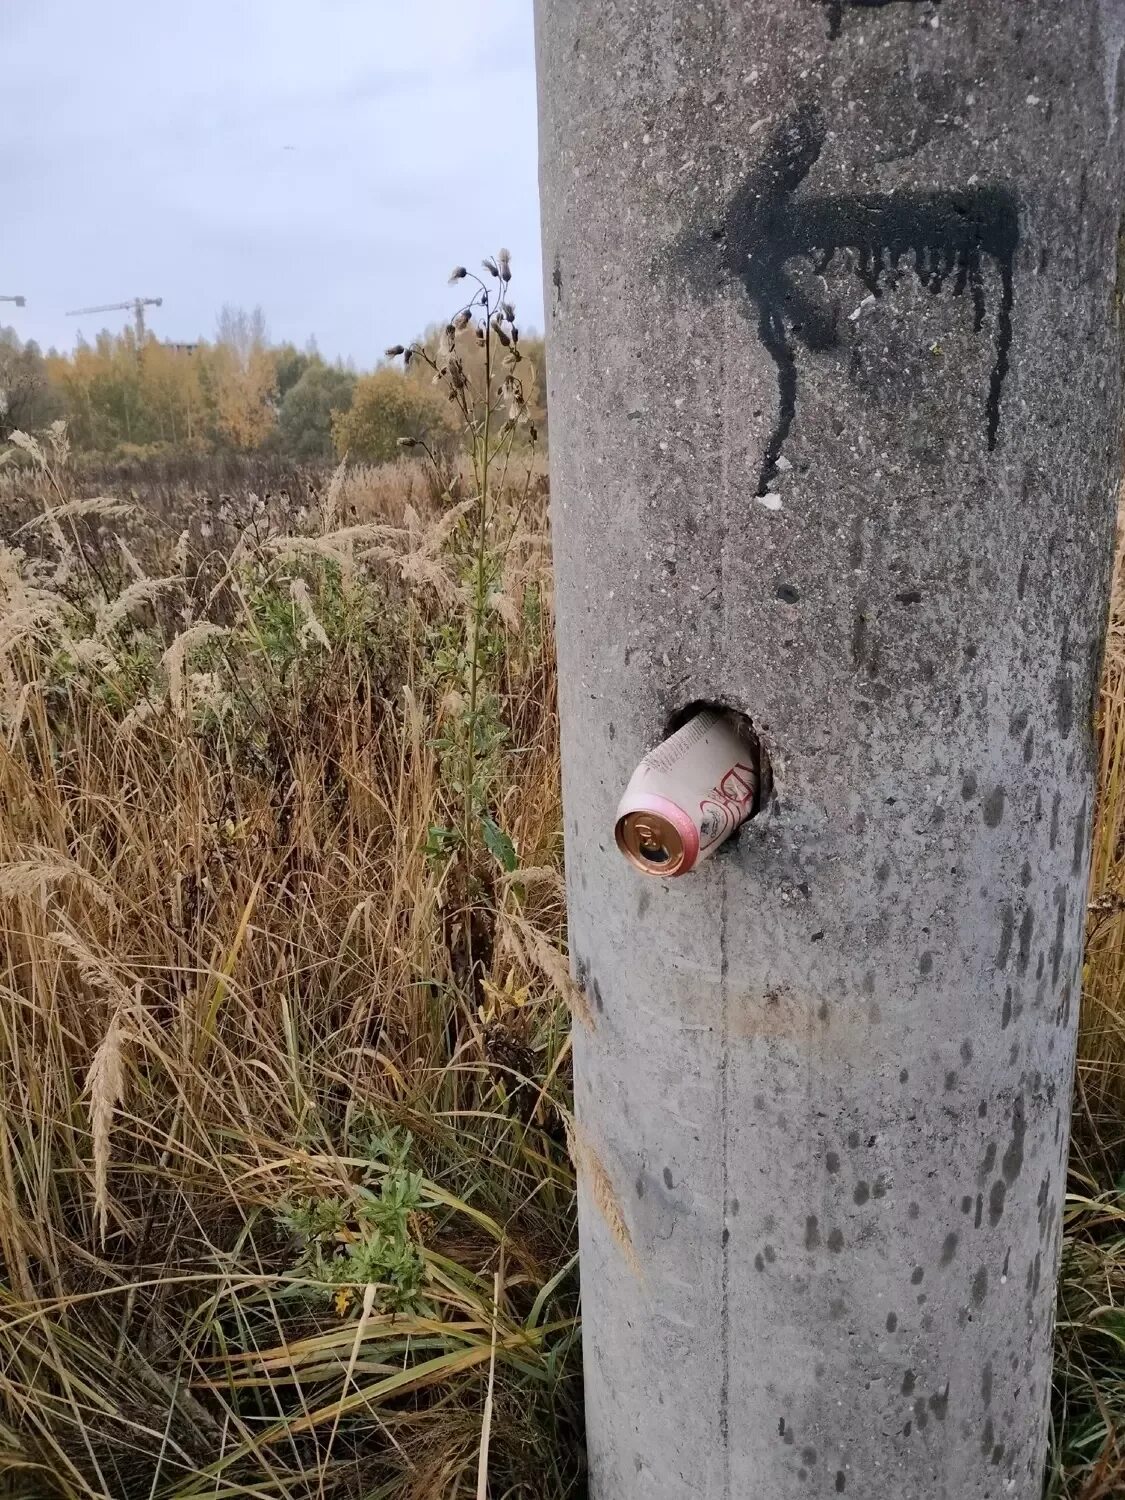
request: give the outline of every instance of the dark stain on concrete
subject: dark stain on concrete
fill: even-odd
[[[1002,1178],[997,1180],[993,1183],[989,1196],[989,1218],[990,1226],[995,1228],[1003,1217],[1007,1188],[1006,1182]]]
[[[1005,788],[997,785],[985,798],[982,811],[985,824],[989,827],[994,828],[999,826],[1003,820],[1006,794]]]
[[[1004,1181],[1009,1187],[1013,1184],[1022,1171],[1026,1133],[1026,1107],[1024,1094],[1020,1093],[1013,1102],[1012,1115],[1012,1135],[1001,1164]]]
[[[989,1142],[977,1172],[977,1182],[981,1187],[987,1181],[995,1164],[997,1153],[997,1146],[995,1142]]]
[[[1071,872],[1074,876],[1082,875],[1085,851],[1087,808],[1087,799],[1084,797],[1075,826]]]
[[[1017,959],[1017,970],[1021,975],[1026,973],[1030,962],[1031,950],[1034,928],[1034,913],[1030,905],[1025,910],[1021,919],[1019,931],[1019,945]]]
[[[996,970],[1001,970],[1005,968],[1010,955],[1014,931],[1014,913],[1010,902],[1005,901],[1001,905],[1001,921],[1000,942],[995,963]]]

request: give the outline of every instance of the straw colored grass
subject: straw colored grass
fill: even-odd
[[[530,876],[504,870],[483,845],[454,858],[432,852],[432,828],[457,824],[459,797],[441,739],[458,668],[448,653],[463,625],[463,520],[404,482],[395,503],[383,480],[358,523],[359,480],[339,474],[307,510],[308,556],[277,555],[274,539],[293,535],[294,514],[229,525],[225,561],[173,540],[189,564],[183,580],[163,577],[160,537],[126,537],[142,578],[94,534],[85,535],[81,585],[59,593],[32,634],[11,639],[0,723],[0,1493],[38,1497],[473,1496],[483,1476],[492,1495],[572,1496],[579,1484],[574,1176],[565,1139],[569,1006],[578,1005],[563,957],[555,686],[545,553],[520,545],[519,630],[493,636],[488,676],[507,735],[492,755],[491,811]],[[112,644],[117,674],[66,647],[92,627]],[[543,533],[545,490],[539,479],[517,525]],[[404,583],[412,556],[441,571],[443,588]],[[379,526],[388,556],[357,560],[356,545]],[[497,503],[497,534],[515,520],[523,494]],[[50,527],[30,527],[50,567],[58,541]],[[339,519],[331,558],[315,544]],[[24,603],[27,559],[9,593]]]

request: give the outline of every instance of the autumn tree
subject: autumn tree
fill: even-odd
[[[139,369],[139,395],[144,411],[149,441],[181,448],[198,447],[206,442],[209,414],[201,377],[200,345],[190,349],[149,339]]]
[[[126,444],[143,444],[154,440],[145,416],[141,394],[141,372],[131,329],[126,335],[113,335],[104,330],[92,344],[80,338],[71,356],[50,356],[47,367],[52,383],[61,395],[71,436],[76,447],[107,452]]]
[[[385,462],[396,456],[401,438],[423,439],[433,448],[447,449],[455,439],[456,429],[447,403],[432,387],[386,366],[359,380],[356,385],[351,407],[333,420],[332,430],[337,452],[370,462]]]
[[[350,409],[357,382],[355,375],[341,368],[327,365],[317,359],[309,363],[300,377],[284,395],[279,409],[277,440],[282,450],[293,457],[303,460],[326,459],[333,456],[333,421]]]
[[[278,401],[282,401],[313,363],[321,362],[315,339],[310,339],[304,349],[299,349],[289,340],[274,348]]]
[[[0,436],[13,425],[36,429],[58,414],[65,418],[76,450],[120,455],[142,449],[232,449],[251,451],[267,447],[302,461],[330,460],[335,450],[365,461],[381,462],[396,455],[399,438],[423,438],[438,451],[453,451],[461,428],[455,412],[432,385],[432,369],[421,357],[402,371],[385,366],[360,379],[343,366],[327,364],[311,339],[302,350],[290,342],[271,347],[263,311],[226,305],[218,316],[215,340],[186,344],[163,343],[150,334],[139,348],[132,326],[118,332],[102,331],[92,343],[80,339],[72,352],[41,357],[34,345],[22,346],[12,331],[0,329],[0,393],[6,393],[7,415],[0,422]],[[545,417],[543,340],[533,336],[521,339],[521,377],[531,423],[543,434]],[[483,356],[471,328],[453,331],[459,359],[474,390],[484,394]],[[433,354],[449,333],[447,324],[436,324],[419,343]],[[503,372],[497,371],[491,394],[493,405],[500,400]]]
[[[276,366],[269,347],[264,316],[260,307],[250,311],[225,304],[219,316],[216,343],[206,351],[203,376],[214,412],[215,433],[220,443],[242,449],[258,448],[273,428],[276,420]]]
[[[13,328],[0,326],[0,440],[6,439],[12,430],[33,431],[46,425],[57,413],[58,400],[49,387],[47,368],[38,346],[32,341],[23,344]]]

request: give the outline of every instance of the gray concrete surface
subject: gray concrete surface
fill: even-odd
[[[855,1496],[863,1500],[1029,1500],[1040,1493],[1090,838],[1094,702],[1120,466],[1117,243],[1121,190],[1123,0],[903,3],[540,0],[537,16],[555,536],[572,953],[598,1025],[576,1036],[577,1107],[585,1142],[605,1167],[633,1241],[635,1270],[585,1181],[580,1209],[589,1445],[593,1500]],[[697,874],[665,884],[632,873],[613,847],[613,807],[631,771],[677,708],[701,698],[746,711],[771,749],[777,793],[769,810]]]

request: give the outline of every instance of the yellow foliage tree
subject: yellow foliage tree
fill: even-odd
[[[150,422],[155,429],[157,442],[181,448],[198,447],[205,441],[208,428],[208,411],[201,378],[201,364],[198,351],[167,345],[152,339],[147,342],[140,368],[140,392]]]
[[[349,408],[341,411],[353,378],[348,371],[324,365],[314,351],[302,354],[290,345],[270,346],[262,311],[223,307],[214,340],[187,345],[163,343],[150,334],[140,350],[131,327],[116,335],[105,330],[92,344],[81,341],[70,355],[51,354],[45,362],[51,411],[62,410],[75,448],[111,454],[143,448],[188,450],[221,447],[251,452],[271,443],[293,456],[322,457],[330,417],[335,448],[360,460],[382,462],[394,457],[401,439],[423,440],[436,452],[450,453],[460,438],[464,413],[433,386],[433,367],[421,356],[401,370],[387,364],[357,381]],[[510,405],[508,367],[495,367],[486,393],[483,349],[472,326],[433,325],[420,346],[441,366],[452,346],[463,370],[469,409],[479,415],[489,404],[502,420]],[[543,430],[544,351],[541,338],[523,339],[518,377],[531,424]],[[309,377],[287,423],[278,424],[282,402],[298,385],[303,372]],[[307,429],[310,421],[320,434],[316,442],[294,444],[292,428]],[[518,441],[525,441],[532,427],[521,427]]]
[[[400,439],[424,440],[432,449],[447,449],[455,438],[457,426],[448,403],[429,385],[421,383],[390,367],[384,367],[358,380],[349,410],[337,414],[333,422],[333,437],[339,454],[370,462],[384,462],[396,456]]]
[[[252,449],[261,445],[276,424],[276,369],[273,357],[267,348],[254,348],[244,354],[228,344],[219,343],[205,350],[204,359],[205,377],[213,413],[215,432],[220,441],[240,449]]]

